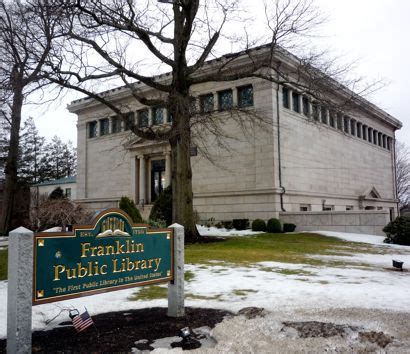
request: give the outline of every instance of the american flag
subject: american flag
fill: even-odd
[[[76,315],[72,320],[74,328],[78,331],[76,332],[80,332],[84,330],[90,326],[94,324],[92,319],[87,310],[85,312],[80,315]]]

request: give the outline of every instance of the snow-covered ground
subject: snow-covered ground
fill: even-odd
[[[199,233],[202,236],[210,236],[227,237],[248,236],[257,234],[261,234],[261,232],[259,231],[253,231],[249,229],[245,230],[241,230],[231,229],[230,230],[223,228],[217,228],[213,226],[209,227],[201,225],[196,225]]]
[[[331,236],[335,236],[351,241],[366,242],[373,252],[347,255],[343,248],[340,249],[341,255],[323,256],[312,256],[325,261],[339,261],[323,265],[315,265],[272,262],[262,262],[247,266],[239,266],[217,263],[209,265],[186,265],[186,270],[195,276],[185,284],[186,306],[221,308],[236,311],[244,307],[252,306],[263,307],[269,311],[308,310],[315,311],[338,308],[354,308],[410,312],[410,272],[400,272],[391,270],[391,259],[403,260],[405,268],[410,265],[410,248],[400,247],[400,249],[384,244],[382,249],[377,236],[369,236],[335,233],[325,233]],[[33,328],[37,329],[46,328],[45,321],[51,319],[64,309],[76,308],[83,312],[85,306],[91,315],[99,313],[137,308],[168,305],[165,299],[146,301],[129,301],[129,297],[141,290],[141,287],[48,304],[33,307]],[[0,284],[0,337],[5,337],[6,330],[7,282],[3,280]],[[67,311],[63,312],[49,327],[68,318]]]

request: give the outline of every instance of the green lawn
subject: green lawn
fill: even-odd
[[[298,234],[262,234],[254,236],[230,238],[225,241],[219,242],[187,245],[185,255],[186,263],[195,264],[215,264],[210,261],[233,263],[243,265],[257,262],[270,261],[293,263],[322,264],[325,261],[308,258],[312,255],[330,255],[335,254],[342,255],[345,253],[365,251],[369,253],[369,248],[362,244],[348,242],[335,238],[312,234],[296,233]],[[0,250],[0,280],[7,278],[7,250]]]
[[[309,259],[308,255],[329,255],[360,251],[360,244],[356,243],[351,243],[335,238],[312,234],[297,233],[295,234],[262,234],[250,237],[244,237],[230,238],[223,242],[208,243],[200,244],[191,244],[186,246],[185,257],[186,263],[197,264],[207,264],[211,261],[222,261],[231,263],[242,264],[252,263],[266,261],[273,261],[291,263],[307,263],[311,264],[320,262],[319,260]]]
[[[0,250],[0,280],[8,279],[7,278],[7,265],[8,259],[7,254],[8,256],[7,250]]]

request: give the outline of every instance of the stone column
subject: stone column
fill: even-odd
[[[288,89],[288,97],[289,105],[289,109],[293,111],[293,90],[289,88]]]
[[[148,126],[152,126],[153,124],[153,108],[151,107],[146,108],[148,109]]]
[[[344,132],[347,134],[350,134],[350,118],[346,116],[344,116],[343,119],[344,120],[343,123]],[[347,124],[345,124],[345,119],[347,122]],[[347,128],[347,130],[344,129]]]
[[[171,183],[171,154],[168,150],[166,153],[165,151],[165,187],[168,187]]]
[[[167,315],[170,317],[182,317],[185,315],[184,302],[184,227],[176,223],[169,227],[173,229],[174,239],[174,280],[168,284],[168,310]]]
[[[146,186],[145,180],[146,174],[145,163],[145,159],[143,155],[139,155],[141,156],[138,156],[139,162],[139,204],[143,203],[146,204],[147,200],[146,201],[146,197],[145,184]]]
[[[238,92],[236,87],[234,87],[233,86],[232,91],[233,107],[237,107],[238,105]]]
[[[299,103],[299,113],[303,114],[303,96],[301,93],[298,97]]]
[[[137,205],[138,203],[139,205],[136,188],[136,173],[137,175],[136,168],[137,170],[136,161],[136,156],[132,156],[131,158],[130,165],[131,163],[130,169],[131,167],[131,197]]]
[[[20,227],[10,232],[9,237],[8,260],[8,288],[7,311],[7,353],[11,354],[20,353],[31,353],[32,333],[32,309],[33,249],[33,232],[23,227]]]

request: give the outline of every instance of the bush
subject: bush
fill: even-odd
[[[387,236],[387,237],[383,242],[404,245],[410,245],[410,217],[401,216],[396,218],[395,220],[386,225],[383,229]]]
[[[233,219],[232,221],[232,225],[234,229],[239,230],[245,230],[249,228],[249,219]]]
[[[294,232],[296,228],[296,225],[292,223],[284,223],[283,226],[283,232]]]
[[[134,223],[142,223],[142,218],[139,211],[136,206],[134,202],[129,198],[125,196],[122,196],[119,204],[119,208],[128,214]]]
[[[229,230],[231,230],[233,228],[233,224],[231,220],[224,220],[226,221],[221,221],[222,226],[226,229]]]
[[[172,225],[172,190],[171,186],[169,186],[163,190],[154,203],[153,207],[150,214],[149,219],[154,221],[158,221],[160,220],[165,221],[166,225]]]
[[[252,231],[266,231],[266,224],[264,220],[260,219],[255,219],[252,223]]]
[[[267,225],[267,232],[272,233],[281,233],[282,231],[282,229],[281,224],[279,220],[275,218],[272,218],[268,220]]]
[[[48,198],[51,200],[66,199],[64,192],[61,187],[56,187],[51,193]]]

